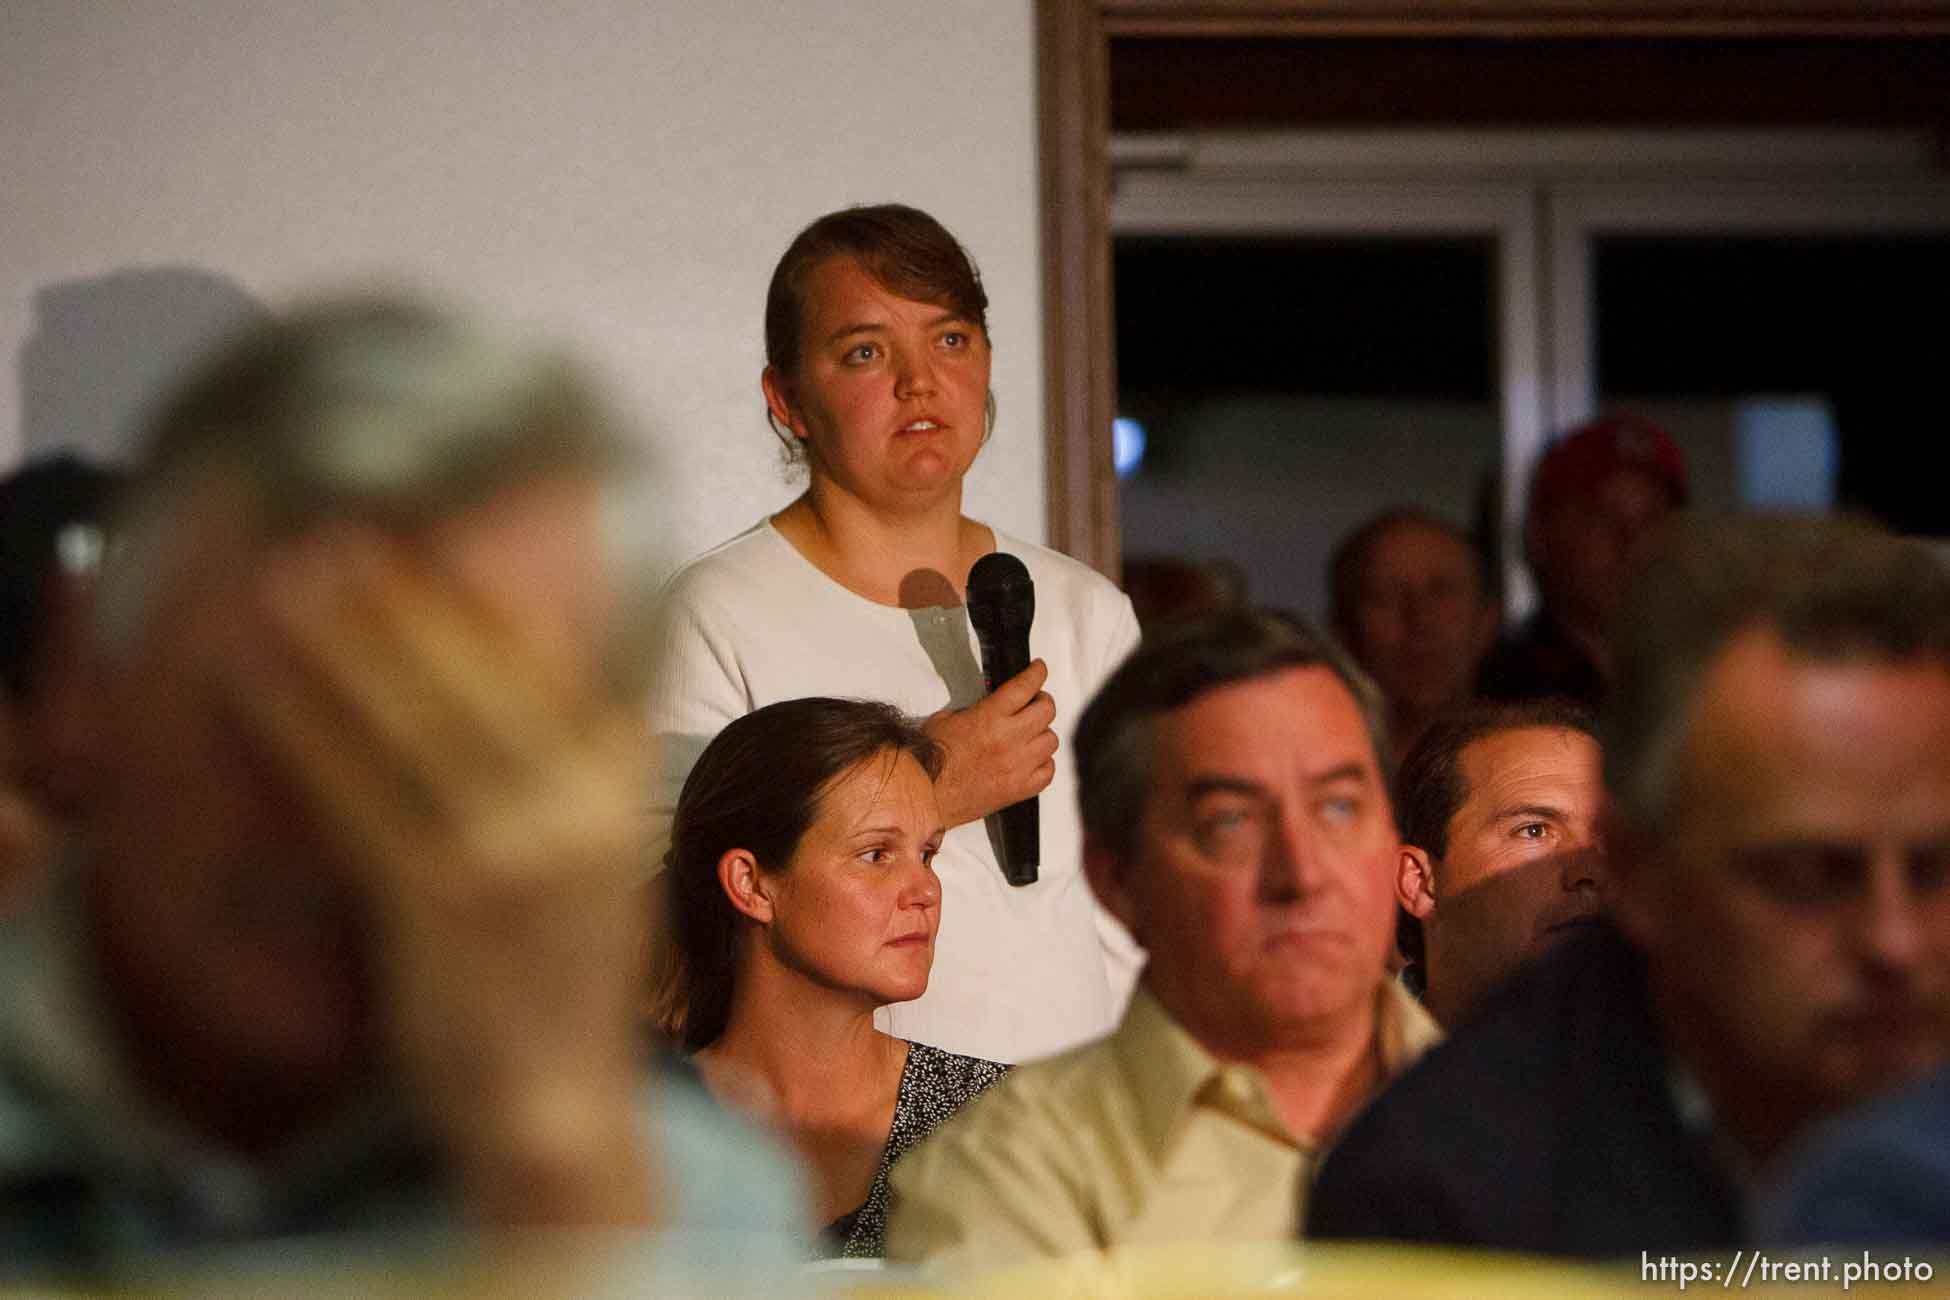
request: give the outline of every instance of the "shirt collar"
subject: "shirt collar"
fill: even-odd
[[[1391,1080],[1404,1072],[1444,1038],[1443,1030],[1416,997],[1396,978],[1383,979],[1377,1003],[1377,1024],[1380,1037],[1380,1055],[1385,1078]]]
[[[1221,1065],[1164,1008],[1140,981],[1112,1044],[1133,1096],[1143,1139],[1151,1151],[1161,1158],[1173,1146],[1188,1113],[1206,1084],[1218,1074]]]
[[[1135,1102],[1140,1130],[1147,1145],[1161,1161],[1175,1144],[1193,1107],[1203,1104],[1215,1106],[1305,1151],[1313,1144],[1289,1133],[1274,1115],[1264,1077],[1249,1065],[1220,1062],[1174,1019],[1140,981],[1112,1044]],[[1395,1078],[1441,1038],[1443,1033],[1426,1011],[1393,979],[1383,979],[1376,994],[1376,1033],[1384,1080]]]

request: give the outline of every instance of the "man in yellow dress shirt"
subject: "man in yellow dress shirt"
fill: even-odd
[[[1391,878],[1398,841],[1379,756],[1387,752],[1377,692],[1332,641],[1281,616],[1240,612],[1190,627],[1139,649],[1109,680],[1081,718],[1075,742],[1087,875],[1098,896],[1147,948],[1149,960],[1123,1023],[1108,1039],[1017,1070],[907,1155],[895,1171],[889,1257],[943,1269],[977,1269],[1126,1245],[1291,1238],[1319,1150],[1369,1098],[1439,1036],[1434,1024],[1385,973],[1395,908]]]

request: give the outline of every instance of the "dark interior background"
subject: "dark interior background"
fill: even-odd
[[[1495,446],[1480,442],[1479,412],[1496,412],[1492,271],[1488,247],[1465,240],[1223,239],[1119,239],[1114,267],[1120,411],[1146,423],[1150,482],[1123,485],[1126,555],[1167,551],[1178,540],[1256,535],[1252,596],[1319,613],[1327,524],[1423,494],[1391,488],[1433,482],[1425,468],[1396,464],[1418,439],[1389,432],[1406,419],[1423,422],[1425,452],[1445,467],[1436,508],[1493,536]],[[1168,39],[1119,37],[1110,47],[1112,130],[1358,128],[1920,127],[1950,141],[1950,39]],[[1950,536],[1950,503],[1917,468],[1921,434],[1937,425],[1935,371],[1949,348],[1939,314],[1950,288],[1950,240],[1918,238],[1718,238],[1678,235],[1599,239],[1594,253],[1599,403],[1699,404],[1773,392],[1826,398],[1840,435],[1839,503],[1874,513],[1904,531]],[[1282,547],[1297,518],[1314,540]],[[1233,482],[1195,485],[1213,464]],[[1359,438],[1366,448],[1296,444]],[[1408,405],[1385,415],[1371,403],[1385,397]]]

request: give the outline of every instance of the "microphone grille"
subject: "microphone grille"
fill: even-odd
[[[1034,607],[1034,586],[1028,570],[1019,558],[1009,553],[997,551],[980,558],[970,570],[967,586],[967,600],[970,618],[979,625],[986,619],[993,618],[999,621],[1006,616],[1026,622]]]

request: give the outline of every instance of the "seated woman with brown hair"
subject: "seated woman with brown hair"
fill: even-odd
[[[932,784],[941,764],[941,747],[891,705],[808,697],[769,705],[733,721],[711,742],[690,772],[677,804],[664,876],[672,941],[657,988],[657,1020],[721,1099],[760,1109],[794,1142],[813,1174],[828,1254],[878,1256],[885,1227],[888,1171],[901,1153],[1008,1068],[889,1036],[873,1026],[875,1008],[919,997],[928,984],[942,896],[932,865],[945,831]]]

